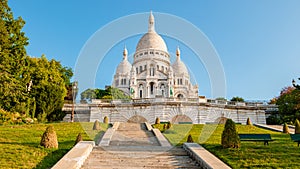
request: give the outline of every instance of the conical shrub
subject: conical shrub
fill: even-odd
[[[74,144],[75,146],[78,142],[83,141],[81,133],[80,132],[77,136],[76,141],[75,139],[75,144]]]
[[[246,124],[248,125],[252,125],[252,123],[249,117],[248,116]]]
[[[223,147],[224,148],[239,148],[240,146],[240,139],[236,130],[235,123],[230,119],[228,119],[225,124],[224,130],[223,130],[221,143]]]
[[[40,145],[46,148],[58,148],[58,145],[57,136],[53,126],[48,126],[43,134],[43,135],[41,139]]]
[[[192,143],[194,142],[192,137],[190,133],[187,139],[187,142]]]
[[[158,116],[155,121],[155,124],[160,124],[160,118]]]
[[[300,134],[300,123],[298,119],[296,119],[295,122],[295,134]]]
[[[98,120],[97,119],[94,123],[93,128],[93,130],[101,130],[100,124]]]
[[[285,123],[284,122],[283,129],[283,133],[287,133],[288,135],[290,133],[288,125]]]
[[[108,124],[109,123],[109,119],[106,115],[103,120],[103,123]]]
[[[172,126],[171,122],[168,122],[167,125],[167,129],[173,128],[172,127]]]

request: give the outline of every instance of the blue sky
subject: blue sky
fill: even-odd
[[[63,65],[74,68],[78,56],[85,43],[95,32],[107,24],[121,17],[132,14],[153,11],[155,17],[155,12],[172,14],[189,21],[201,30],[209,39],[217,51],[224,68],[227,92],[226,98],[230,99],[234,96],[239,96],[249,100],[267,100],[278,95],[282,88],[291,84],[291,79],[300,77],[300,1],[295,0],[281,1],[283,0],[208,1],[193,0],[189,1],[169,0],[146,1],[138,0],[123,1],[75,0],[53,0],[49,1],[31,0],[8,0],[15,17],[20,16],[26,21],[24,31],[29,39],[30,45],[26,48],[29,55],[38,57],[45,53],[47,58],[59,60]],[[140,36],[135,36],[120,42],[110,49],[98,70],[95,86],[102,88],[110,83],[117,64],[122,60],[122,49],[126,44],[129,54],[133,54],[137,43]],[[181,47],[182,59],[192,71],[199,86],[199,94],[211,98],[211,86],[208,75],[203,65],[199,64],[198,70],[193,72],[194,65],[189,60],[194,55],[185,45],[164,36],[170,53],[174,53],[177,45]]]

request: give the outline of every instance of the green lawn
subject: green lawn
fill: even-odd
[[[236,125],[238,133],[269,133],[275,141],[269,142],[269,146],[264,146],[263,142],[241,142],[241,148],[237,149],[223,149],[221,145],[221,135],[225,125],[215,125],[211,124],[203,125],[197,124],[193,125],[189,124],[182,124],[178,125],[174,124],[172,128],[164,132],[164,134],[173,145],[180,145],[187,140],[188,135],[191,134],[193,138],[194,142],[197,142],[204,146],[207,150],[211,152],[217,156],[223,161],[229,165],[233,168],[300,168],[300,147],[297,147],[297,143],[291,141],[290,136],[287,134],[266,130],[252,126],[240,125]]]
[[[0,169],[25,168],[38,168],[42,169],[49,168],[54,165],[57,161],[73,147],[78,133],[82,133],[83,140],[93,140],[100,136],[104,131],[92,131],[93,123],[53,123],[51,124],[40,124],[22,125],[4,126],[0,126]],[[46,149],[40,146],[39,145],[42,135],[48,125],[53,125],[55,129],[58,138],[59,148],[57,149]],[[105,124],[100,124],[104,130],[109,126]]]

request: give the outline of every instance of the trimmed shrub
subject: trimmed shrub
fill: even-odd
[[[240,139],[236,130],[236,127],[234,122],[230,119],[228,119],[225,124],[225,127],[222,134],[222,138],[221,143],[224,149],[225,148],[239,148],[240,146]]]
[[[167,124],[164,124],[163,126],[163,130],[166,130],[167,128]]]
[[[103,123],[108,124],[109,123],[109,119],[106,115],[103,120]]]
[[[93,130],[101,130],[100,124],[98,120],[97,119],[94,123],[93,128]]]
[[[252,123],[249,117],[248,116],[246,124],[248,125],[252,125]]]
[[[166,129],[168,129],[172,128],[172,126],[171,122],[168,122],[167,125]]]
[[[160,124],[160,118],[158,116],[155,121],[155,124]]]
[[[77,136],[76,141],[75,139],[75,144],[74,144],[75,146],[78,142],[83,141],[81,133],[80,132]]]
[[[43,135],[41,139],[40,145],[46,148],[58,148],[58,145],[57,136],[53,126],[48,126],[43,134]]]
[[[288,125],[285,123],[284,122],[283,129],[283,133],[287,133],[288,135],[290,133]]]
[[[298,119],[296,119],[295,122],[295,134],[300,134],[300,123]]]
[[[192,137],[190,133],[187,139],[187,142],[192,143],[194,142]]]

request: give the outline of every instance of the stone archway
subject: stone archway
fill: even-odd
[[[143,123],[148,122],[147,119],[142,116],[138,115],[135,115],[131,117],[126,121],[129,123]]]
[[[193,122],[191,118],[185,115],[178,115],[174,116],[171,120],[171,123],[176,124],[184,123],[188,123],[192,124]]]

